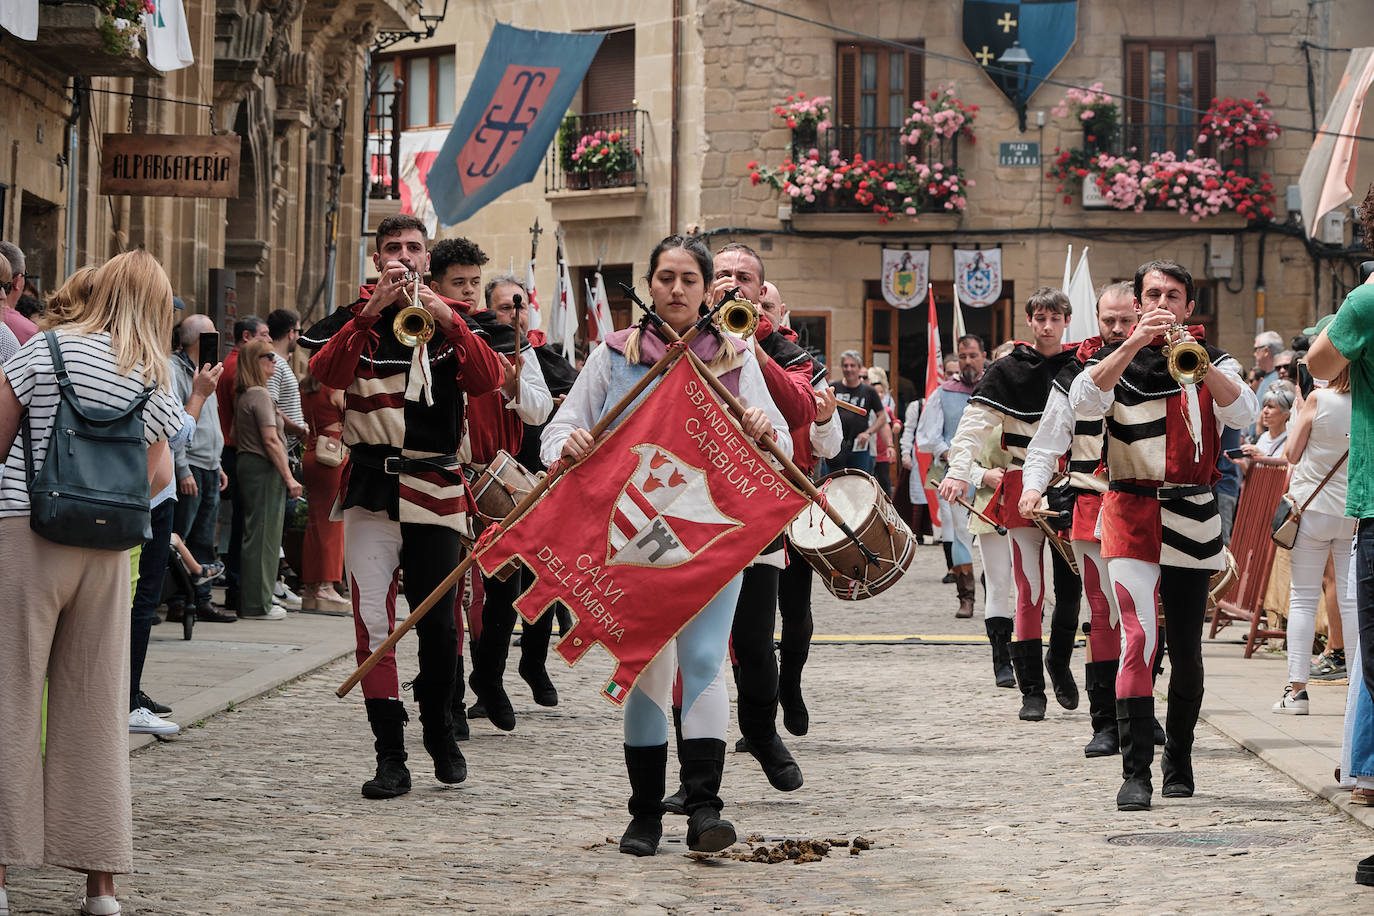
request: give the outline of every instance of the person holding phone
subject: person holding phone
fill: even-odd
[[[212,392],[202,405],[195,432],[190,443],[172,450],[178,498],[172,528],[183,540],[198,563],[205,565],[216,562],[216,530],[221,494],[229,482],[222,466],[224,439],[217,395]],[[180,347],[171,360],[173,394],[185,405],[192,396],[192,382],[198,369],[219,364],[219,336],[210,317],[193,313],[183,320],[179,334]],[[186,607],[175,601],[169,603],[168,620],[177,621],[185,613],[194,613],[198,621],[228,623],[236,621],[238,616],[217,609],[212,601],[211,582],[196,585],[193,607]]]
[[[1296,397],[1296,390],[1292,384],[1284,379],[1273,383],[1264,392],[1261,399],[1262,404],[1258,423],[1259,435],[1256,441],[1227,451],[1227,457],[1247,474],[1253,465],[1287,466],[1288,461],[1283,455],[1288,436],[1287,428]]]

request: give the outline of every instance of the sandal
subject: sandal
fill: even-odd
[[[215,561],[204,565],[203,566],[200,574],[193,577],[193,585],[198,586],[212,582],[224,573],[225,565],[223,561]]]

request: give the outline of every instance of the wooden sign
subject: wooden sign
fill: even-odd
[[[102,139],[100,184],[99,193],[105,195],[153,196],[203,198],[234,198],[238,197],[241,138],[236,133],[225,136],[104,134]]]

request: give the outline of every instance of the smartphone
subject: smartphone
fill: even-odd
[[[204,332],[199,335],[199,361],[201,365],[196,367],[197,371],[207,363],[213,366],[221,361],[220,354],[219,333],[215,331]]]
[[[1240,459],[1246,456],[1243,448],[1232,448],[1224,451],[1224,454],[1228,457],[1234,459]]]
[[[1307,367],[1305,360],[1297,362],[1298,386],[1303,398],[1309,397],[1315,386],[1315,382],[1313,377]]]

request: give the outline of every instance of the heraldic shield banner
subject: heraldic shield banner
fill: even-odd
[[[619,663],[602,694],[620,706],[648,663],[738,573],[794,519],[808,502],[742,431],[689,361],[681,358],[623,422],[584,460],[560,478],[526,515],[478,551],[477,562],[489,576],[516,558],[533,572],[534,583],[514,603],[521,616],[532,622],[561,600],[577,619],[555,648],[572,665],[599,642]]]
[[[930,251],[926,249],[916,251],[884,248],[882,252],[882,289],[885,300],[895,308],[904,309],[911,308],[924,300],[928,284]]]
[[[1017,101],[1012,85],[1002,73],[987,71],[1014,42],[1018,42],[1033,60],[1024,96],[1027,100],[1065,57],[1076,39],[1078,0],[963,0],[963,37],[967,50],[984,70],[986,76],[1013,102]]]
[[[602,40],[602,33],[571,34],[526,30],[496,23],[468,93],[425,183],[439,219],[446,226],[457,225],[506,191],[532,180]]]
[[[986,307],[1001,297],[1003,284],[1002,263],[1002,249],[968,250],[954,249],[955,287],[958,298],[962,304],[979,308]]]

